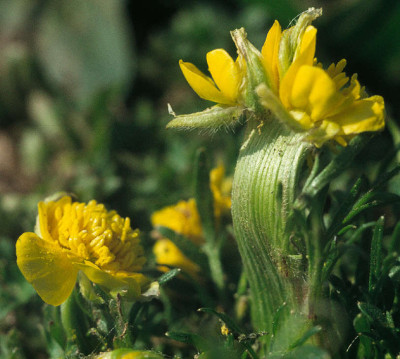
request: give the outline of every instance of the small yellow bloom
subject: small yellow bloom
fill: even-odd
[[[230,334],[230,330],[229,329],[224,322],[221,327],[221,334],[225,336],[228,336]]]
[[[239,56],[235,62],[228,53],[222,49],[217,49],[207,53],[207,62],[209,67],[209,71],[213,78],[211,78],[202,73],[197,67],[190,63],[180,60],[179,65],[187,81],[194,91],[202,98],[222,105],[235,106],[239,104],[240,100],[240,88],[243,78],[243,71]]]
[[[225,169],[222,164],[217,167],[211,170],[210,175],[210,188],[213,194],[214,200],[214,214],[216,219],[219,219],[223,213],[230,211],[231,205],[231,197],[232,179],[231,177],[227,178],[225,176]]]
[[[187,201],[180,201],[174,205],[168,206],[152,214],[151,221],[154,227],[166,227],[181,235],[185,236],[195,243],[200,245],[203,241],[203,236],[200,218],[197,208],[195,199],[190,199]]]
[[[316,37],[317,31],[312,25],[307,26],[301,35],[294,52],[292,61],[287,69],[281,61],[280,48],[286,32],[294,31],[292,27],[282,33],[279,23],[275,21],[268,34],[262,50],[262,56],[265,72],[271,80],[272,88],[268,90],[265,85],[261,85],[257,90],[263,105],[276,113],[278,117],[287,121],[289,125],[308,132],[307,139],[319,147],[327,141],[332,139],[344,146],[347,145],[348,140],[362,132],[381,130],[384,126],[384,102],[382,97],[378,96],[367,97],[355,74],[350,80],[343,71],[346,61],[342,60],[336,65],[332,64],[326,71],[315,60]],[[280,101],[280,105],[272,102]],[[271,90],[274,95],[270,95]]]
[[[72,201],[69,196],[65,196],[56,201],[40,202],[38,207],[37,233],[28,232],[21,235],[17,241],[16,246],[17,264],[23,275],[33,286],[39,295],[46,303],[57,306],[61,304],[69,297],[76,283],[78,272],[81,271],[93,282],[112,292],[122,292],[129,299],[137,298],[141,293],[141,288],[149,283],[146,277],[137,272],[141,270],[145,260],[143,249],[140,243],[138,230],[132,230],[129,218],[122,219],[115,211],[107,211],[104,206],[93,200],[86,204]]]
[[[171,269],[165,265],[176,267],[181,269],[193,277],[197,277],[201,270],[199,266],[185,256],[180,250],[171,240],[167,239],[158,239],[153,248],[153,253],[155,254],[157,262],[158,263],[163,265],[158,266],[158,269],[165,272]]]
[[[155,228],[160,227],[166,227],[187,238],[197,245],[203,244],[204,240],[200,217],[195,200],[190,198],[188,201],[181,201],[174,205],[166,207],[153,213],[151,220],[152,224]],[[187,273],[197,278],[200,272],[200,267],[184,255],[182,252],[170,239],[162,238],[157,241],[153,248],[157,263],[160,264],[159,269],[162,271],[169,271],[168,267],[162,265],[166,265],[180,268]],[[214,215],[217,222],[223,214],[230,210],[231,204],[231,199],[230,194],[232,183],[231,178],[225,178],[225,169],[222,164],[210,171],[210,188],[213,194],[214,200]]]
[[[166,227],[187,238],[197,245],[202,244],[204,240],[199,213],[194,198],[187,201],[179,201],[176,205],[168,206],[158,211],[154,212],[151,218],[152,225],[155,227]],[[157,240],[153,248],[153,252],[156,256],[156,260],[160,265],[158,270],[165,272],[170,269],[164,265],[180,268],[187,273],[196,277],[200,271],[200,267],[187,258],[173,242],[166,238]]]

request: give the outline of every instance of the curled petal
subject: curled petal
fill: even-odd
[[[285,74],[281,74],[282,78],[279,91],[279,95],[281,100],[283,104],[286,108],[290,108],[290,94],[292,85],[296,77],[299,70],[302,66],[307,65],[311,66],[313,63],[313,57],[315,53],[316,39],[316,31],[317,31],[314,27],[310,26],[306,29],[304,35],[306,38],[302,43],[299,53]]]
[[[351,106],[341,113],[331,119],[340,125],[342,129],[342,134],[349,135],[358,134],[362,132],[377,131],[383,129],[384,125],[384,99],[380,96],[371,96],[369,98],[357,101]]]
[[[263,64],[268,76],[270,77],[273,85],[273,91],[276,92],[279,87],[279,78],[278,61],[279,45],[282,33],[280,23],[276,20],[268,33],[264,44],[261,51]]]
[[[299,49],[298,55],[294,59],[295,62],[301,57],[301,65],[313,65],[315,54],[317,29],[310,25],[305,29]]]
[[[167,272],[168,268],[161,265],[166,265],[180,268],[193,276],[197,276],[200,271],[200,267],[185,256],[179,249],[171,240],[167,239],[162,239],[157,241],[153,249],[157,262],[160,266],[159,269]]]
[[[224,49],[217,49],[207,53],[207,61],[210,73],[212,77],[222,94],[225,98],[225,102],[218,102],[225,104],[235,104],[237,101],[241,77],[241,71],[238,65]]]
[[[17,265],[27,281],[31,283],[39,295],[46,303],[57,306],[63,303],[70,295],[74,287],[77,278],[78,270],[63,250],[57,246],[53,245],[39,237],[34,233],[28,232],[21,235],[16,244]]]
[[[192,88],[201,98],[218,103],[225,104],[229,104],[230,102],[217,88],[211,78],[203,74],[197,67],[190,63],[180,60],[179,63],[181,70],[187,81]]]
[[[318,121],[328,114],[333,108],[339,105],[342,100],[342,96],[336,91],[336,84],[326,72],[318,67],[306,66],[302,66],[298,71],[292,87],[290,99],[291,106],[296,109],[308,109],[312,121]]]
[[[111,294],[115,294],[121,292],[126,299],[137,299],[141,293],[141,285],[145,285],[149,282],[146,277],[141,274],[137,273],[117,272],[112,274],[101,269],[90,261],[84,261],[84,263],[74,263],[75,267],[82,271],[89,279],[91,281],[107,289]]]

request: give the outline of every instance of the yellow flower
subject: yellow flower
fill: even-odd
[[[195,243],[200,245],[203,241],[203,236],[200,217],[197,208],[195,199],[190,199],[187,201],[181,201],[174,205],[166,207],[153,213],[151,219],[153,226],[158,227],[166,227],[181,235],[185,236]]]
[[[261,52],[264,69],[272,84],[271,88],[267,90],[266,85],[260,85],[257,91],[261,98],[262,104],[277,114],[279,118],[287,122],[291,127],[301,131],[308,131],[307,139],[319,147],[325,142],[332,139],[345,147],[349,139],[362,132],[381,130],[384,126],[384,102],[382,97],[378,96],[367,97],[364,90],[360,85],[355,74],[349,79],[343,71],[346,64],[345,60],[340,61],[337,65],[332,64],[326,71],[316,61],[315,56],[316,38],[317,30],[311,25],[307,26],[301,35],[294,51],[289,66],[286,68],[280,48],[287,39],[294,27],[282,32],[279,23],[275,21],[268,34]]]
[[[75,285],[79,271],[83,272],[90,280],[108,290],[112,293],[121,292],[129,299],[137,298],[141,293],[141,288],[149,283],[148,279],[143,275],[137,272],[141,270],[145,260],[143,249],[140,244],[138,230],[132,230],[129,218],[122,219],[115,211],[107,211],[104,206],[93,200],[86,204],[72,201],[69,196],[65,196],[56,201],[40,202],[38,207],[37,233],[28,232],[21,235],[17,241],[16,246],[17,264],[23,275],[33,286],[39,295],[46,303],[57,306],[63,303],[70,295]]]
[[[213,194],[214,200],[214,214],[216,219],[219,219],[223,213],[225,213],[230,210],[231,206],[231,198],[232,178],[225,178],[225,169],[222,164],[217,167],[211,170],[210,175],[210,188]]]
[[[154,212],[151,218],[152,225],[155,227],[166,227],[187,238],[196,244],[200,245],[204,241],[199,213],[194,198],[187,201],[179,201],[176,205],[168,206],[158,211]],[[200,267],[187,258],[173,242],[165,237],[157,241],[153,248],[153,252],[156,256],[156,260],[160,265],[158,269],[165,272],[170,269],[162,264],[180,268],[190,275],[195,276],[200,272]]]
[[[196,264],[184,255],[180,249],[169,239],[164,238],[157,240],[153,248],[153,253],[155,254],[157,263],[162,264],[158,266],[158,269],[164,272],[166,272],[171,269],[165,265],[176,267],[181,269],[195,278],[200,274],[201,268]]]
[[[240,103],[240,88],[243,78],[243,66],[239,57],[234,61],[228,53],[222,49],[217,49],[207,53],[207,61],[211,78],[202,73],[197,67],[190,63],[180,60],[179,65],[187,81],[194,91],[202,98],[222,105],[235,106]]]
[[[181,201],[174,205],[166,207],[153,213],[151,220],[152,224],[155,228],[160,227],[166,227],[187,238],[197,245],[203,244],[204,240],[200,217],[194,198],[187,201]],[[200,272],[200,267],[188,258],[182,252],[170,239],[163,238],[158,240],[154,246],[153,251],[156,257],[156,261],[160,264],[159,269],[162,271],[169,271],[168,267],[161,264],[180,268],[187,273],[197,278]],[[225,177],[225,169],[222,164],[210,171],[210,188],[213,194],[214,200],[214,215],[217,222],[222,214],[231,209],[231,203],[230,191],[232,183],[231,179]]]

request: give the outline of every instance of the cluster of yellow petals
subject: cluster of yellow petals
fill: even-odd
[[[291,31],[297,34],[298,29],[293,27],[283,31],[278,21],[275,22],[268,33],[260,54],[261,66],[267,79],[265,83],[258,84],[258,88],[251,89],[260,96],[261,104],[276,115],[278,119],[284,122],[295,131],[305,132],[304,138],[319,147],[329,140],[334,140],[345,147],[351,138],[360,133],[381,130],[384,126],[384,102],[382,97],[378,96],[367,97],[364,90],[360,85],[355,74],[350,79],[343,71],[346,61],[342,60],[336,65],[332,64],[326,71],[316,62],[315,55],[317,29],[310,25],[305,28],[297,39],[290,38]],[[215,102],[220,106],[233,106],[246,108],[245,89],[247,82],[247,67],[242,50],[235,62],[224,49],[217,49],[207,53],[207,63],[212,78],[207,76],[191,63],[180,61],[180,67],[188,83],[201,98]],[[281,52],[281,48],[291,48]]]
[[[275,93],[290,116],[304,130],[309,131],[308,139],[318,146],[322,145],[326,141],[332,139],[345,146],[348,140],[357,134],[367,131],[376,131],[384,128],[384,102],[382,97],[378,96],[366,97],[363,89],[358,82],[356,74],[350,80],[343,71],[346,64],[345,60],[340,61],[337,65],[332,64],[326,71],[315,61],[316,36],[317,32],[316,28],[310,25],[305,30],[290,65],[286,70],[279,62],[279,48],[283,34],[279,24],[276,20],[268,34],[261,52],[263,65],[266,73],[273,85],[271,90]]]
[[[194,91],[202,98],[222,105],[235,106],[240,103],[240,87],[242,83],[244,74],[243,66],[240,62],[242,58],[238,57],[235,62],[228,53],[222,49],[217,49],[208,52],[206,57],[209,71],[213,78],[211,78],[203,73],[193,64],[180,60],[179,65],[187,81]]]
[[[93,200],[87,204],[75,202],[67,195],[56,201],[39,202],[38,209],[37,233],[28,232],[21,235],[16,244],[17,263],[23,275],[34,287],[43,300],[49,304],[58,305],[64,302],[70,295],[75,285],[80,270],[92,281],[111,291],[121,291],[131,299],[139,296],[143,285],[148,283],[147,279],[139,272],[146,261],[139,237],[139,232],[131,228],[129,218],[122,219],[115,211],[107,211],[104,206]]]
[[[198,246],[204,242],[203,234],[200,217],[195,200],[190,198],[188,201],[181,201],[174,205],[166,207],[153,213],[151,220],[152,224],[155,228],[160,227],[166,227],[188,239]],[[153,249],[160,271],[166,271],[170,270],[167,266],[180,268],[187,273],[194,277],[198,277],[201,270],[199,266],[188,258],[182,252],[174,242],[167,238],[161,238],[156,241]],[[225,169],[222,164],[210,171],[210,188],[213,194],[214,200],[214,215],[217,220],[231,208],[231,201],[230,192],[232,183],[230,179],[225,177]]]

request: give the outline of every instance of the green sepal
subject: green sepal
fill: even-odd
[[[247,39],[247,35],[243,27],[232,31],[231,34],[232,38],[237,48],[239,56],[242,56],[246,64],[246,73],[245,88],[244,101],[247,107],[258,113],[263,113],[264,110],[260,104],[255,89],[261,84],[267,84],[271,89],[272,85],[272,80],[267,76],[262,63],[262,56],[259,50],[254,47]]]
[[[65,354],[64,352],[66,344],[66,335],[61,321],[60,308],[48,305],[44,307],[44,332],[47,345],[47,349],[49,353],[51,358],[63,357]]]
[[[283,76],[286,72],[291,64],[295,59],[298,54],[300,48],[301,42],[302,37],[305,30],[315,19],[322,15],[322,9],[310,8],[302,13],[301,13],[297,21],[296,25],[283,32],[279,47],[279,67],[280,77],[283,78]]]
[[[190,114],[180,115],[176,116],[170,107],[169,112],[175,117],[167,124],[166,128],[172,128],[188,130],[193,129],[209,129],[215,131],[223,128],[230,129],[239,123],[244,112],[244,108],[239,106],[233,107],[228,107],[217,105],[203,111]]]
[[[283,105],[281,101],[273,91],[264,83],[262,83],[255,88],[256,92],[259,97],[259,100],[262,106],[269,110],[274,114],[277,119],[287,126],[292,130],[296,132],[305,132],[303,127],[294,119]]]
[[[99,344],[95,337],[89,334],[89,330],[91,327],[90,319],[80,302],[79,294],[75,289],[70,296],[61,306],[61,321],[65,331],[67,339],[66,354],[79,353],[87,355],[91,353]]]

